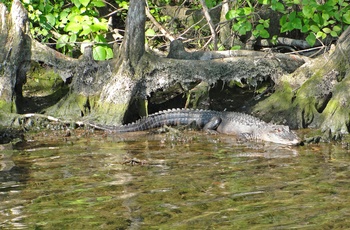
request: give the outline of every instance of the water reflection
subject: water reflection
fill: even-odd
[[[0,229],[22,229],[26,226],[23,223],[24,214],[22,214],[22,210],[26,201],[22,199],[20,195],[21,191],[24,187],[26,179],[26,172],[22,167],[15,165],[12,159],[12,151],[6,150],[2,150],[0,153],[0,200],[1,204],[0,209]]]
[[[240,142],[227,136],[206,135],[201,133],[186,132],[174,134],[152,134],[140,133],[127,135],[77,134],[70,137],[37,135],[28,143],[2,155],[1,161],[7,170],[0,171],[1,183],[1,195],[0,228],[59,229],[198,229],[241,229],[254,228],[259,229],[276,228],[280,229],[301,228],[342,228],[350,226],[348,218],[350,189],[349,172],[349,155],[347,150],[335,145],[312,145],[300,147],[288,147],[258,142]]]

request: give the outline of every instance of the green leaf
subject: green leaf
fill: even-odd
[[[280,19],[280,26],[284,26],[287,22],[287,15],[283,15]]]
[[[237,45],[232,47],[231,46],[231,50],[240,50],[241,48],[241,46]]]
[[[120,8],[128,10],[129,4],[128,2],[124,1],[120,2],[118,2],[118,4]]]
[[[342,30],[340,26],[334,26],[333,29],[333,31],[338,32],[340,32]]]
[[[322,31],[318,31],[320,32],[317,32],[316,37],[319,38],[325,39],[327,35],[323,32]]]
[[[107,22],[99,22],[97,19],[97,23],[96,21],[93,25],[90,26],[92,31],[94,32],[103,31],[108,31],[108,26]]]
[[[322,13],[322,18],[326,21],[330,18],[329,14],[325,13]]]
[[[334,20],[329,20],[328,23],[331,24],[335,24],[337,22]]]
[[[233,30],[238,32],[240,35],[244,35],[248,32],[246,31],[251,31],[252,29],[252,25],[251,23],[246,21],[246,22],[239,23],[235,23],[233,26]]]
[[[307,5],[306,5],[302,7],[302,12],[306,18],[312,18],[315,12],[315,10],[311,7]]]
[[[56,21],[56,17],[52,14],[48,14],[45,16],[49,25],[53,27],[55,25]]]
[[[90,34],[92,31],[90,26],[86,24],[82,25],[82,32],[78,35],[80,36],[84,36]]]
[[[239,16],[238,12],[235,10],[230,10],[226,13],[225,18],[228,20],[230,20],[235,18]]]
[[[100,43],[105,43],[106,41],[106,40],[103,35],[97,35],[94,37],[94,41]]]
[[[273,45],[277,45],[278,41],[278,36],[276,35],[274,35],[271,40],[271,41]]]
[[[349,11],[345,13],[342,18],[343,18],[343,22],[347,24],[350,24],[350,11]]]
[[[215,6],[215,1],[211,0],[205,0],[205,3],[208,8],[211,8]]]
[[[314,31],[312,32],[316,33],[320,31],[320,28],[319,27],[315,25],[311,25],[310,27],[311,31]]]
[[[316,40],[316,36],[312,33],[310,33],[306,38],[306,40],[310,46],[313,46],[315,44]]]
[[[302,33],[307,33],[310,29],[309,25],[303,25],[302,29],[301,30]]]
[[[249,15],[253,12],[253,8],[248,7],[244,7],[243,9],[244,15]]]
[[[104,7],[105,5],[105,3],[103,1],[99,0],[94,0],[90,2],[92,3],[91,4],[96,7]]]
[[[107,54],[106,50],[103,46],[95,45],[97,46],[93,47],[93,56],[94,60],[106,60]]]
[[[323,28],[322,31],[327,34],[329,34],[331,31],[331,29],[326,27],[327,28]]]
[[[295,18],[291,23],[294,28],[296,29],[300,29],[301,31],[302,27],[302,22],[300,18]]]
[[[77,41],[77,35],[74,33],[70,36],[69,41],[69,42],[73,43]]]
[[[65,19],[66,21],[69,13],[69,9],[64,9],[66,10],[61,11],[59,15],[59,16],[61,19],[61,20]]]
[[[269,28],[270,24],[270,19],[266,20],[265,20],[263,24],[265,28]]]
[[[90,0],[79,0],[79,1],[82,5],[86,7],[86,5],[87,7],[90,2]]]
[[[330,34],[332,37],[338,37],[338,36],[337,32],[333,31],[331,31]]]
[[[282,14],[285,10],[285,7],[284,6],[281,2],[277,2],[275,5],[271,6],[272,9],[278,12],[282,12]]]
[[[111,59],[114,57],[113,49],[109,47],[105,47],[106,51],[106,60]]]
[[[63,35],[59,37],[56,44],[56,49],[59,49],[63,47],[68,43],[69,37],[68,35]]]
[[[147,29],[145,33],[146,36],[152,36],[156,35],[155,31],[152,29]]]
[[[259,0],[258,2],[261,4],[265,5],[269,5],[271,1],[269,0]]]
[[[267,30],[263,29],[264,30],[261,30],[259,34],[261,36],[259,37],[265,38],[269,38],[270,36],[269,32]]]
[[[81,4],[79,0],[72,0],[72,3],[78,8],[80,8]]]
[[[256,30],[263,30],[264,28],[265,27],[261,24],[259,24],[256,26]]]
[[[289,21],[293,21],[296,17],[296,12],[294,11],[292,12],[291,12],[289,16],[288,15]],[[286,15],[285,15],[286,17],[288,16]]]
[[[314,22],[315,22],[319,25],[323,25],[323,20],[321,16],[319,15],[321,14],[316,14],[318,13],[314,14],[312,18]]]
[[[83,29],[82,25],[79,23],[74,22],[71,22],[67,23],[67,24],[64,30],[67,32],[72,32],[77,33]]]

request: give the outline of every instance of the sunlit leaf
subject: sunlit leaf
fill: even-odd
[[[244,13],[244,15],[248,15],[252,13],[253,9],[253,8],[248,7],[244,7],[243,9]]]
[[[147,29],[145,33],[146,36],[152,36],[156,35],[155,31],[152,29]]]
[[[106,23],[96,22],[98,23],[93,23],[95,24],[91,25],[91,29],[93,32],[102,31],[106,31],[108,30],[108,26],[107,23]]]
[[[69,38],[69,42],[73,42],[72,43],[76,42],[77,38],[77,36],[74,32]]]
[[[231,50],[240,50],[241,48],[242,47],[237,45],[232,47],[231,46]]]
[[[48,23],[52,26],[54,26],[56,21],[56,17],[52,14],[48,14],[44,17],[46,17]]]
[[[74,22],[71,22],[67,23],[67,24],[64,30],[68,32],[69,31],[76,33],[77,33],[82,30],[82,25],[79,23]]]
[[[78,35],[80,36],[84,36],[90,34],[92,31],[89,25],[83,25],[82,28],[82,32]]]
[[[228,20],[230,20],[235,18],[239,16],[238,12],[235,10],[230,10],[226,13],[225,18]]]
[[[111,59],[114,57],[113,49],[112,49],[109,47],[104,48],[106,49],[106,60]]]
[[[91,4],[96,7],[104,7],[105,5],[105,3],[103,1],[99,0],[94,0],[90,2],[92,3]]]
[[[106,41],[106,39],[101,35],[97,35],[94,37],[94,41],[100,43],[105,43]]]
[[[327,37],[325,36],[327,36],[324,32],[321,31],[317,32],[316,37],[318,38],[322,38],[323,39]]]
[[[72,3],[78,8],[80,8],[81,4],[79,0],[72,0]]]
[[[102,46],[96,45],[93,49],[93,56],[94,60],[106,60],[107,53],[105,48]]]
[[[86,5],[87,7],[90,2],[90,0],[79,0],[82,5],[86,7]]]
[[[329,34],[331,31],[331,29],[326,27],[327,28],[323,28],[322,31],[325,33]]]

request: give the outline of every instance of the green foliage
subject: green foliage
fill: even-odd
[[[234,8],[229,11],[226,15],[226,20],[234,20],[233,29],[235,31],[240,35],[246,35],[247,32],[251,32],[256,37],[267,38],[271,37],[268,31],[269,25],[269,20],[260,19],[256,20],[257,10],[267,6],[275,11],[283,14],[280,20],[280,32],[285,33],[297,30],[305,34],[306,34],[306,40],[311,46],[314,45],[317,39],[324,39],[328,36],[337,37],[347,28],[350,23],[350,4],[344,0],[329,0],[325,1],[325,4],[320,4],[315,0],[262,0],[254,1],[250,0],[246,1],[242,0],[238,0]]]
[[[254,25],[255,21],[254,19],[255,13],[255,6],[253,6],[252,2],[248,0],[249,1],[245,1],[245,4],[240,4],[244,1],[239,0],[234,9],[231,9],[226,15],[226,19],[229,20],[234,20],[234,23],[232,29],[237,32],[241,35],[246,35],[248,31],[249,32],[252,32],[255,37],[259,37],[266,38],[270,37],[270,35],[267,30],[268,27],[269,29],[269,20],[266,20],[260,19],[256,25]]]
[[[205,0],[205,3],[208,8],[211,8],[215,6],[220,2],[222,1],[210,0]]]
[[[0,0],[0,3],[2,3],[6,6],[8,10],[11,9],[12,1],[13,0]]]
[[[49,43],[53,41],[56,43],[56,48],[66,54],[73,55],[73,52],[79,50],[78,46],[83,45],[83,42],[94,42],[93,51],[93,56],[95,60],[105,60],[113,57],[112,49],[107,45],[105,37],[108,31],[108,22],[105,18],[100,18],[97,9],[105,6],[104,0],[76,0],[66,1],[62,0],[58,1],[40,0],[23,0],[23,4],[27,8],[31,26],[31,33],[38,41]]]

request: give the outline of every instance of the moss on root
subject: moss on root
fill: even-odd
[[[278,86],[275,91],[271,96],[264,100],[258,103],[253,109],[253,113],[260,116],[266,121],[272,121],[276,123],[283,124],[287,124],[291,126],[296,126],[294,116],[295,111],[291,105],[294,97],[294,93],[292,88],[289,83],[285,82]]]
[[[6,100],[1,100],[0,98],[0,111],[10,113],[13,111],[14,112],[16,112],[16,109],[14,103],[5,101]]]

